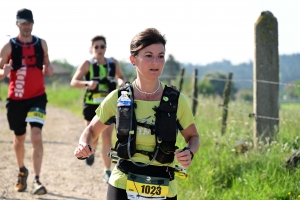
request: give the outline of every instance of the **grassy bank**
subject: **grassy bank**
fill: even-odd
[[[248,113],[252,113],[252,104],[248,104],[243,102],[230,102],[227,129],[226,135],[221,135],[221,109],[218,105],[218,100],[201,99],[201,102],[197,111],[196,121],[201,138],[201,149],[194,158],[192,167],[188,171],[190,176],[187,180],[179,181],[179,199],[222,199],[226,200],[239,199],[275,199],[277,200],[300,199],[300,168],[291,170],[286,169],[285,164],[285,159],[290,156],[295,149],[300,147],[299,129],[300,127],[300,104],[283,104],[280,108],[280,130],[276,139],[272,142],[260,143],[259,148],[254,148],[252,143],[253,127],[253,118],[248,118]],[[234,147],[238,144],[243,142],[248,147],[248,151],[241,153]],[[183,145],[183,140],[180,144]]]

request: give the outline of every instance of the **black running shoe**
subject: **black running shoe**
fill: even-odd
[[[92,166],[94,162],[94,154],[91,154],[86,160],[86,164],[90,166]]]

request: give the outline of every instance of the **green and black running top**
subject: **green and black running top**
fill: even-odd
[[[97,87],[93,90],[91,90],[87,89],[85,95],[84,103],[86,104],[99,105],[108,94],[112,91],[116,89],[116,81],[115,77],[116,71],[116,66],[114,60],[110,58],[105,58],[106,60],[106,65],[98,64],[96,59],[94,59],[94,58],[89,60],[90,64],[89,71],[85,76],[85,80],[89,81],[92,80],[97,81],[98,83]]]

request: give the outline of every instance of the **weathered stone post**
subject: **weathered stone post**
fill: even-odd
[[[253,86],[253,105],[255,117],[256,119],[254,127],[254,141],[260,140],[264,141],[267,137],[271,139],[278,132],[279,120],[273,120],[279,118],[279,107],[278,103],[279,93],[279,84],[275,84],[279,82],[279,66],[278,43],[278,25],[277,20],[272,13],[268,11],[261,12],[261,14],[255,24],[255,52],[253,72],[254,83]],[[272,117],[267,119],[263,116]]]

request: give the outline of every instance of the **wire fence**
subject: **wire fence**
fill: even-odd
[[[244,82],[261,83],[277,85],[284,86],[300,87],[300,85],[298,84],[289,83],[277,82],[264,80],[246,79],[234,79],[234,78],[230,81],[233,82]],[[197,78],[200,80],[210,80],[221,81],[226,82],[228,80],[225,78],[220,78],[204,77],[198,76]],[[161,78],[165,78],[175,80],[180,77],[178,76],[172,76],[162,75]],[[192,75],[186,75],[182,78],[185,79],[190,79],[195,77]]]
[[[219,104],[213,103],[205,103],[197,98],[193,97],[192,95],[188,95],[189,98],[196,101],[199,104],[211,105],[216,106],[233,113],[237,113],[245,115],[256,120],[259,119],[264,119],[277,121],[286,122],[296,123],[300,123],[300,120],[296,120],[283,118],[280,118],[268,116],[259,115],[255,113],[237,110],[234,108],[229,108],[225,106]],[[227,81],[232,82],[245,82],[260,83],[276,85],[287,86],[296,87],[300,87],[300,85],[299,84],[287,83],[271,81],[264,80],[246,79],[231,79],[231,80],[224,78],[204,77],[199,77],[199,76],[196,78],[202,78],[199,80],[211,80],[227,82]],[[284,102],[291,103],[295,103],[300,102],[300,99],[284,100],[286,99],[279,99],[278,103],[286,103]],[[191,75],[185,75],[185,76],[181,78],[191,80],[196,76]],[[178,76],[162,76],[162,78],[170,78],[174,80],[178,78]]]
[[[207,106],[208,105],[220,108],[232,112],[230,113],[235,113],[244,115],[250,118],[257,119],[265,119],[277,121],[288,122],[300,124],[300,120],[295,120],[283,118],[279,118],[267,116],[259,115],[256,114],[251,112],[243,111],[233,108],[229,108],[220,104],[205,102],[198,98],[196,98],[190,95],[186,96],[190,99],[195,100],[200,104]]]

